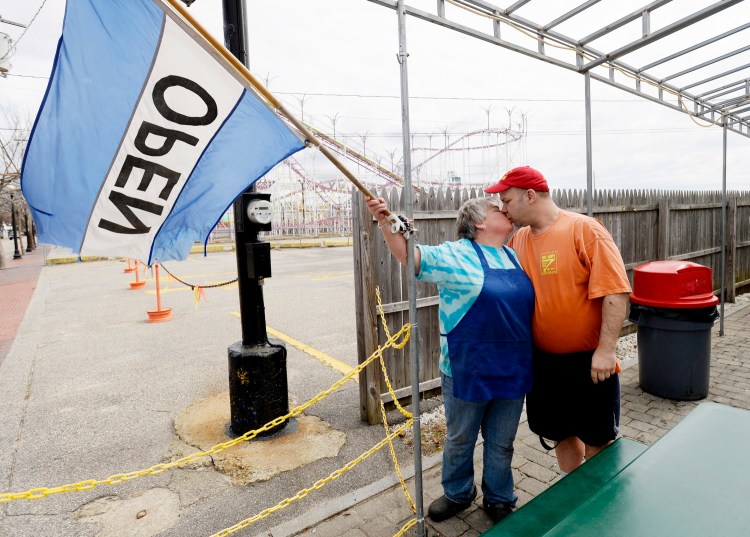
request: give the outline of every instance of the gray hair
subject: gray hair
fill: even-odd
[[[487,197],[485,198],[472,198],[463,203],[459,209],[456,224],[456,231],[458,238],[465,238],[471,240],[475,239],[476,235],[476,224],[482,223],[486,220],[489,207],[493,206],[501,209],[500,201],[494,197]]]

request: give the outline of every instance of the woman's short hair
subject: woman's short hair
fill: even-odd
[[[489,207],[493,206],[501,209],[500,201],[494,197],[487,197],[485,198],[472,198],[463,203],[459,210],[456,225],[456,230],[458,238],[465,238],[470,240],[474,240],[476,236],[476,224],[482,223],[486,220]]]

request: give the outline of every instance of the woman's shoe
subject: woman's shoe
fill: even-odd
[[[450,518],[471,506],[472,502],[460,503],[450,500],[444,495],[431,503],[428,510],[428,515],[431,520],[435,522],[439,522]]]

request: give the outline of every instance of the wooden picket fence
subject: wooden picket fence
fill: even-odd
[[[733,301],[736,293],[750,287],[750,191],[728,193],[726,208],[722,211],[721,192],[690,192],[651,190],[594,191],[593,213],[609,230],[621,252],[631,283],[633,268],[645,262],[662,259],[687,260],[712,268],[714,290],[720,289],[722,232],[721,227],[722,218],[726,218],[726,300]],[[362,195],[355,191],[352,201],[355,287],[358,356],[360,363],[370,355],[386,337],[378,318],[375,288],[379,287],[387,323],[392,333],[409,321],[408,282],[405,269],[390,255],[378,227],[366,208]],[[455,222],[458,208],[467,199],[485,195],[481,189],[434,189],[414,191],[414,224],[417,230],[412,242],[435,245],[455,238]],[[438,298],[435,284],[417,282],[417,320],[419,328],[420,391],[425,398],[439,393],[440,383],[439,360]],[[360,377],[361,418],[370,423],[380,422],[379,400],[390,402],[391,396],[385,392],[381,372],[369,367]],[[406,405],[412,400],[408,345],[402,350],[388,350],[385,354],[387,370],[399,400]],[[587,193],[580,190],[557,190],[552,192],[553,199],[561,208],[586,214],[587,210]],[[404,214],[403,190],[395,188],[379,192],[394,212]]]

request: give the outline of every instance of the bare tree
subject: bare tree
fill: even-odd
[[[0,125],[4,125],[0,131],[0,224],[11,222],[11,205],[10,192],[14,193],[13,205],[17,209],[26,203],[20,191],[20,175],[23,157],[29,137],[31,121],[29,117],[25,117],[16,110],[8,110],[0,105]],[[0,245],[0,268],[4,268],[5,258],[1,242]]]

